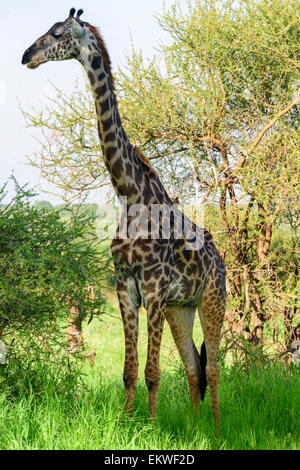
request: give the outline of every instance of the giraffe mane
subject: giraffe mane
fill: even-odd
[[[88,24],[88,27],[95,37],[97,41],[97,43],[102,53],[103,58],[107,67],[113,91],[114,91],[114,79],[112,73],[112,69],[110,57],[105,43],[98,28],[92,25]],[[148,158],[143,154],[135,147],[134,149],[135,149],[136,154],[141,161],[156,175],[154,176],[158,176],[156,172],[150,162]]]
[[[151,164],[148,158],[143,154],[135,147],[134,148],[136,154],[141,161],[153,172],[155,176],[158,176],[155,170]]]
[[[109,75],[111,83],[113,89],[114,91],[114,81],[112,73],[112,69],[110,57],[105,43],[102,37],[98,28],[92,25],[88,24],[88,27],[95,37],[98,45],[101,50],[104,61],[108,70]]]

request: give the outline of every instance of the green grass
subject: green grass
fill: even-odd
[[[123,330],[117,311],[111,305],[110,312],[113,317],[105,315],[103,322],[93,321],[85,330],[86,341],[90,349],[97,348],[97,354],[94,368],[87,362],[83,364],[83,383],[66,394],[64,389],[53,388],[48,379],[43,388],[36,394],[29,390],[13,396],[4,390],[0,391],[0,449],[150,449],[154,450],[167,449],[193,450],[200,449],[299,449],[300,435],[300,399],[299,370],[288,371],[279,365],[242,371],[222,367],[219,385],[219,400],[222,428],[220,435],[215,437],[210,396],[208,392],[201,406],[200,417],[193,414],[190,404],[187,382],[174,347],[168,327],[165,328],[161,358],[162,378],[158,398],[158,416],[155,424],[149,419],[146,388],[143,375],[146,351],[146,315],[141,313],[139,350],[140,364],[140,374],[135,399],[135,410],[133,419],[127,419],[123,411],[124,397],[122,378],[123,360]],[[195,338],[200,346],[200,328],[197,321]]]

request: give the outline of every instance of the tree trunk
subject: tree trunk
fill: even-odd
[[[68,344],[70,352],[80,352],[83,350],[84,342],[82,331],[82,316],[78,307],[74,306],[70,308],[70,314],[68,318]]]
[[[285,351],[291,353],[292,353],[293,362],[297,363],[297,352],[300,348],[300,324],[293,326],[294,319],[296,314],[296,307],[292,308],[288,308],[286,307],[283,312],[284,320],[284,333]]]

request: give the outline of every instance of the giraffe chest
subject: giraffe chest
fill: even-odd
[[[138,278],[140,278],[146,282],[151,279],[155,278],[158,279],[161,277],[170,279],[171,269],[173,265],[173,254],[172,243],[168,240],[157,240],[137,238],[133,239],[128,238],[126,239],[114,239],[111,245],[111,252],[117,263],[115,263],[123,266],[125,270]]]

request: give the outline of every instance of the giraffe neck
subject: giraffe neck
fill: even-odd
[[[117,105],[116,99],[111,82],[110,74],[96,42],[92,41],[92,43],[82,48],[80,61],[84,68],[90,82],[94,97],[98,124],[98,132],[105,164],[110,174],[111,180],[118,197],[122,196],[126,196],[128,205],[139,203],[146,204],[171,202],[162,184],[153,169],[143,162],[135,148],[131,144],[123,128]]]

